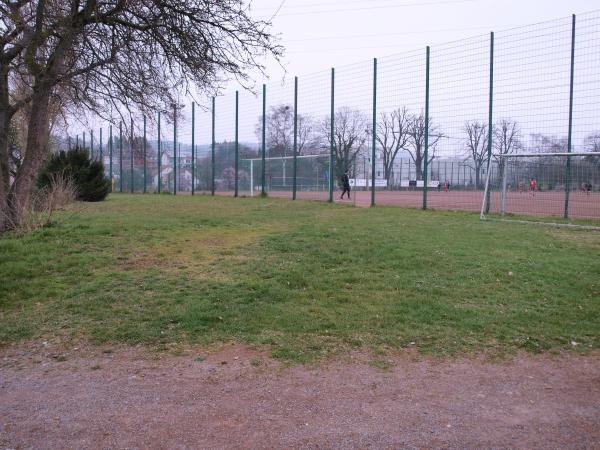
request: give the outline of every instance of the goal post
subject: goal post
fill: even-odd
[[[556,218],[555,223],[562,219],[588,219],[600,221],[600,152],[582,152],[570,153],[533,153],[499,154],[493,155],[487,166],[484,195],[481,202],[480,219],[497,218],[508,220],[517,219],[535,221],[542,217]]]

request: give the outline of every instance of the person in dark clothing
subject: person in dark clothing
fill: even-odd
[[[348,171],[346,171],[341,177],[341,182],[343,190],[342,194],[341,195],[341,199],[345,198],[344,197],[344,194],[347,193],[347,199],[350,199],[350,184],[349,180]]]

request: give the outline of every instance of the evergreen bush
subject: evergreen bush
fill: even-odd
[[[38,178],[38,187],[43,188],[49,186],[53,177],[59,176],[73,180],[77,190],[77,199],[91,202],[104,200],[110,191],[111,184],[109,179],[104,174],[104,167],[102,161],[91,161],[88,149],[77,147],[69,151],[61,151],[51,155],[41,171]]]

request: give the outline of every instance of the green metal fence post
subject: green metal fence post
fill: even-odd
[[[103,163],[103,131],[101,127],[99,130],[100,147],[99,150],[100,158],[99,158],[102,163]]]
[[[86,141],[85,136],[86,138],[86,133],[84,130],[82,133],[83,144],[83,148],[86,148]]]
[[[144,114],[143,119],[143,147],[144,169],[144,182],[143,193],[147,193],[147,144],[146,123],[146,118]]]
[[[112,124],[110,124],[109,127],[109,174],[111,190],[112,193],[113,187],[113,181],[114,183],[113,176],[113,133]]]
[[[122,125],[122,121],[120,121],[119,126],[119,146],[120,152],[119,175],[120,191],[122,194],[123,190],[123,146]]]
[[[426,46],[426,75],[425,110],[424,127],[425,131],[424,136],[424,151],[423,190],[423,210],[427,209],[428,176],[428,157],[429,135],[429,92],[430,70],[430,47]]]
[[[157,190],[159,194],[161,193],[162,183],[162,165],[161,142],[161,114],[159,110],[158,115],[157,125],[158,131],[157,156],[157,163],[158,167],[157,174]]]
[[[77,134],[76,137],[76,146],[78,149],[79,145],[79,134]]]
[[[487,177],[490,178],[491,174],[493,128],[493,97],[494,75],[494,32],[491,32],[490,37],[490,52],[489,71],[490,69],[489,78],[489,96],[488,127],[487,157]],[[485,212],[489,214],[491,197],[490,189],[488,188],[486,195],[486,201]]]
[[[298,77],[296,76],[294,80],[294,115],[293,134],[294,132],[293,141],[293,186],[292,199],[296,201],[297,189],[297,137],[298,113],[297,115],[298,107]]]
[[[376,126],[377,98],[377,58],[375,58],[373,62],[373,92],[372,105],[373,109],[372,114],[372,148],[371,161],[372,165],[371,169],[372,173],[371,180],[371,207],[375,207],[375,191],[376,169],[376,135],[377,131]]]
[[[134,127],[133,118],[131,118],[131,134],[130,155],[130,192],[134,194]]]
[[[191,178],[191,194],[195,196],[195,159],[196,155],[195,150],[195,102],[192,102],[192,134],[191,139],[192,143],[192,147]]]
[[[571,52],[570,81],[569,119],[568,126],[568,143],[567,152],[572,153],[572,135],[573,113],[574,87],[575,54],[576,21],[576,17],[573,13],[572,18]],[[568,220],[569,204],[569,199],[572,181],[571,176],[571,160],[570,156],[567,156],[565,195],[564,218]]]
[[[212,97],[212,115],[211,138],[211,195],[215,196],[215,110],[216,104],[215,97]]]
[[[334,179],[333,181],[334,147],[334,135],[335,107],[335,68],[331,68],[331,96],[330,105],[331,109],[330,114],[330,142],[329,165],[329,169],[328,192],[329,190],[328,201],[333,203],[333,187]]]
[[[238,174],[239,170],[239,117],[239,93],[240,92],[236,91],[235,100],[235,159],[234,168],[235,172],[234,177],[235,183],[234,192],[234,196],[238,198],[239,190],[239,178]]]
[[[173,140],[173,195],[177,195],[177,107],[176,103],[173,107],[174,113],[174,119]]]
[[[266,167],[266,84],[263,84],[263,94],[262,101],[263,99],[262,110],[262,159],[261,182],[261,194],[263,197],[266,193],[265,189]]]
[[[90,130],[90,159],[93,160],[94,158],[94,145],[93,134],[93,130]]]

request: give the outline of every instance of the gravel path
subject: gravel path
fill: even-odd
[[[103,349],[95,347],[62,351],[32,345],[0,349],[0,447],[45,449],[86,448],[184,449],[191,448],[522,448],[600,448],[600,355],[569,354],[536,356],[523,354],[499,362],[476,358],[439,361],[409,352],[388,359],[393,364],[387,371],[368,365],[369,356],[358,354],[317,366],[286,367],[250,349],[230,344],[198,362],[199,352],[188,349],[180,357],[136,348]]]

